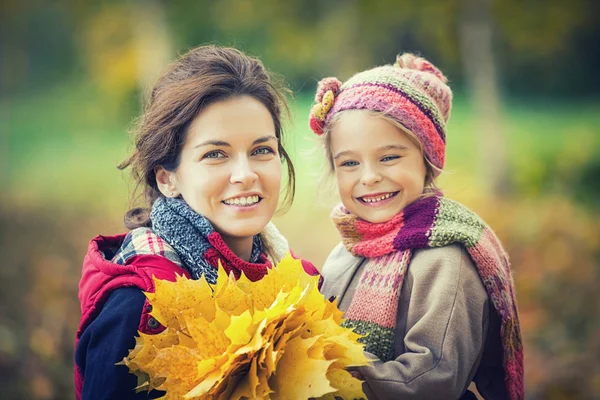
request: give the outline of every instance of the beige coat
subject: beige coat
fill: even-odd
[[[358,368],[365,379],[364,390],[369,399],[460,399],[474,379],[480,393],[487,399],[507,399],[504,387],[499,334],[500,321],[489,300],[487,293],[467,252],[459,244],[444,247],[424,249],[415,251],[404,280],[399,301],[394,346],[395,360],[384,362],[369,354],[374,360],[371,366]],[[322,272],[324,279],[322,291],[326,298],[336,296],[341,311],[347,311],[362,273],[365,259],[352,256],[340,243],[332,252],[325,263]]]

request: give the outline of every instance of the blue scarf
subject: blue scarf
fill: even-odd
[[[243,271],[250,280],[260,280],[272,265],[262,251],[262,245],[258,234],[253,237],[253,245],[249,262],[240,259],[229,249],[218,232],[214,228],[208,219],[194,211],[184,200],[160,197],[154,202],[150,216],[153,230],[170,245],[174,248],[183,263],[183,267],[189,271],[193,279],[198,279],[203,275],[208,282],[212,284],[216,283],[219,260],[227,273],[233,272],[237,279]]]

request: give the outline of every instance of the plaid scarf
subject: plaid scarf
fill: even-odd
[[[370,223],[354,216],[341,206],[334,208],[332,218],[341,235],[346,249],[354,255],[368,258],[351,304],[345,314],[345,326],[353,328],[356,332],[369,335],[361,339],[366,344],[365,349],[385,361],[393,359],[393,344],[400,290],[414,250],[445,246],[455,243],[461,244],[466,249],[475,265],[493,305],[501,320],[501,339],[503,347],[503,363],[508,393],[512,400],[523,399],[523,350],[513,282],[508,257],[493,231],[474,213],[459,203],[439,196],[434,196],[419,200],[411,204],[389,221],[382,223]]]
[[[128,234],[113,262],[120,264],[125,264],[126,260],[136,255],[147,254],[156,254],[161,255],[188,270],[193,279],[198,279],[204,275],[208,282],[212,284],[216,283],[219,261],[227,273],[232,272],[238,279],[242,272],[252,281],[260,280],[272,265],[268,258],[262,251],[262,244],[259,235],[254,236],[252,252],[249,263],[241,259],[225,244],[222,237],[213,227],[209,220],[194,211],[182,199],[162,198],[155,200],[150,216],[152,228],[137,228]]]

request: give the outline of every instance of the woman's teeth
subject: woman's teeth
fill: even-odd
[[[389,198],[393,196],[396,193],[386,193],[388,194],[378,196],[376,197],[361,197],[360,199],[364,202],[369,203],[373,203],[381,201]]]
[[[253,196],[241,197],[240,197],[228,199],[223,201],[224,203],[228,205],[243,206],[251,206],[259,202],[260,198],[256,195]]]

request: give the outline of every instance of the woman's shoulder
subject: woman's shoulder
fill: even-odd
[[[178,255],[171,245],[164,240],[154,231],[150,228],[146,227],[140,227],[130,231],[125,237],[119,249],[111,260],[117,264],[125,265],[128,260],[136,256],[145,255],[158,255],[166,258],[181,267],[182,263]]]
[[[96,315],[82,331],[81,340],[78,342],[83,346],[87,346],[86,342],[97,334],[106,331],[108,326],[111,329],[116,326],[121,326],[120,332],[125,332],[127,337],[136,335],[144,309],[146,298],[142,289],[135,287],[121,287],[111,291],[108,295],[106,299],[98,310]]]

